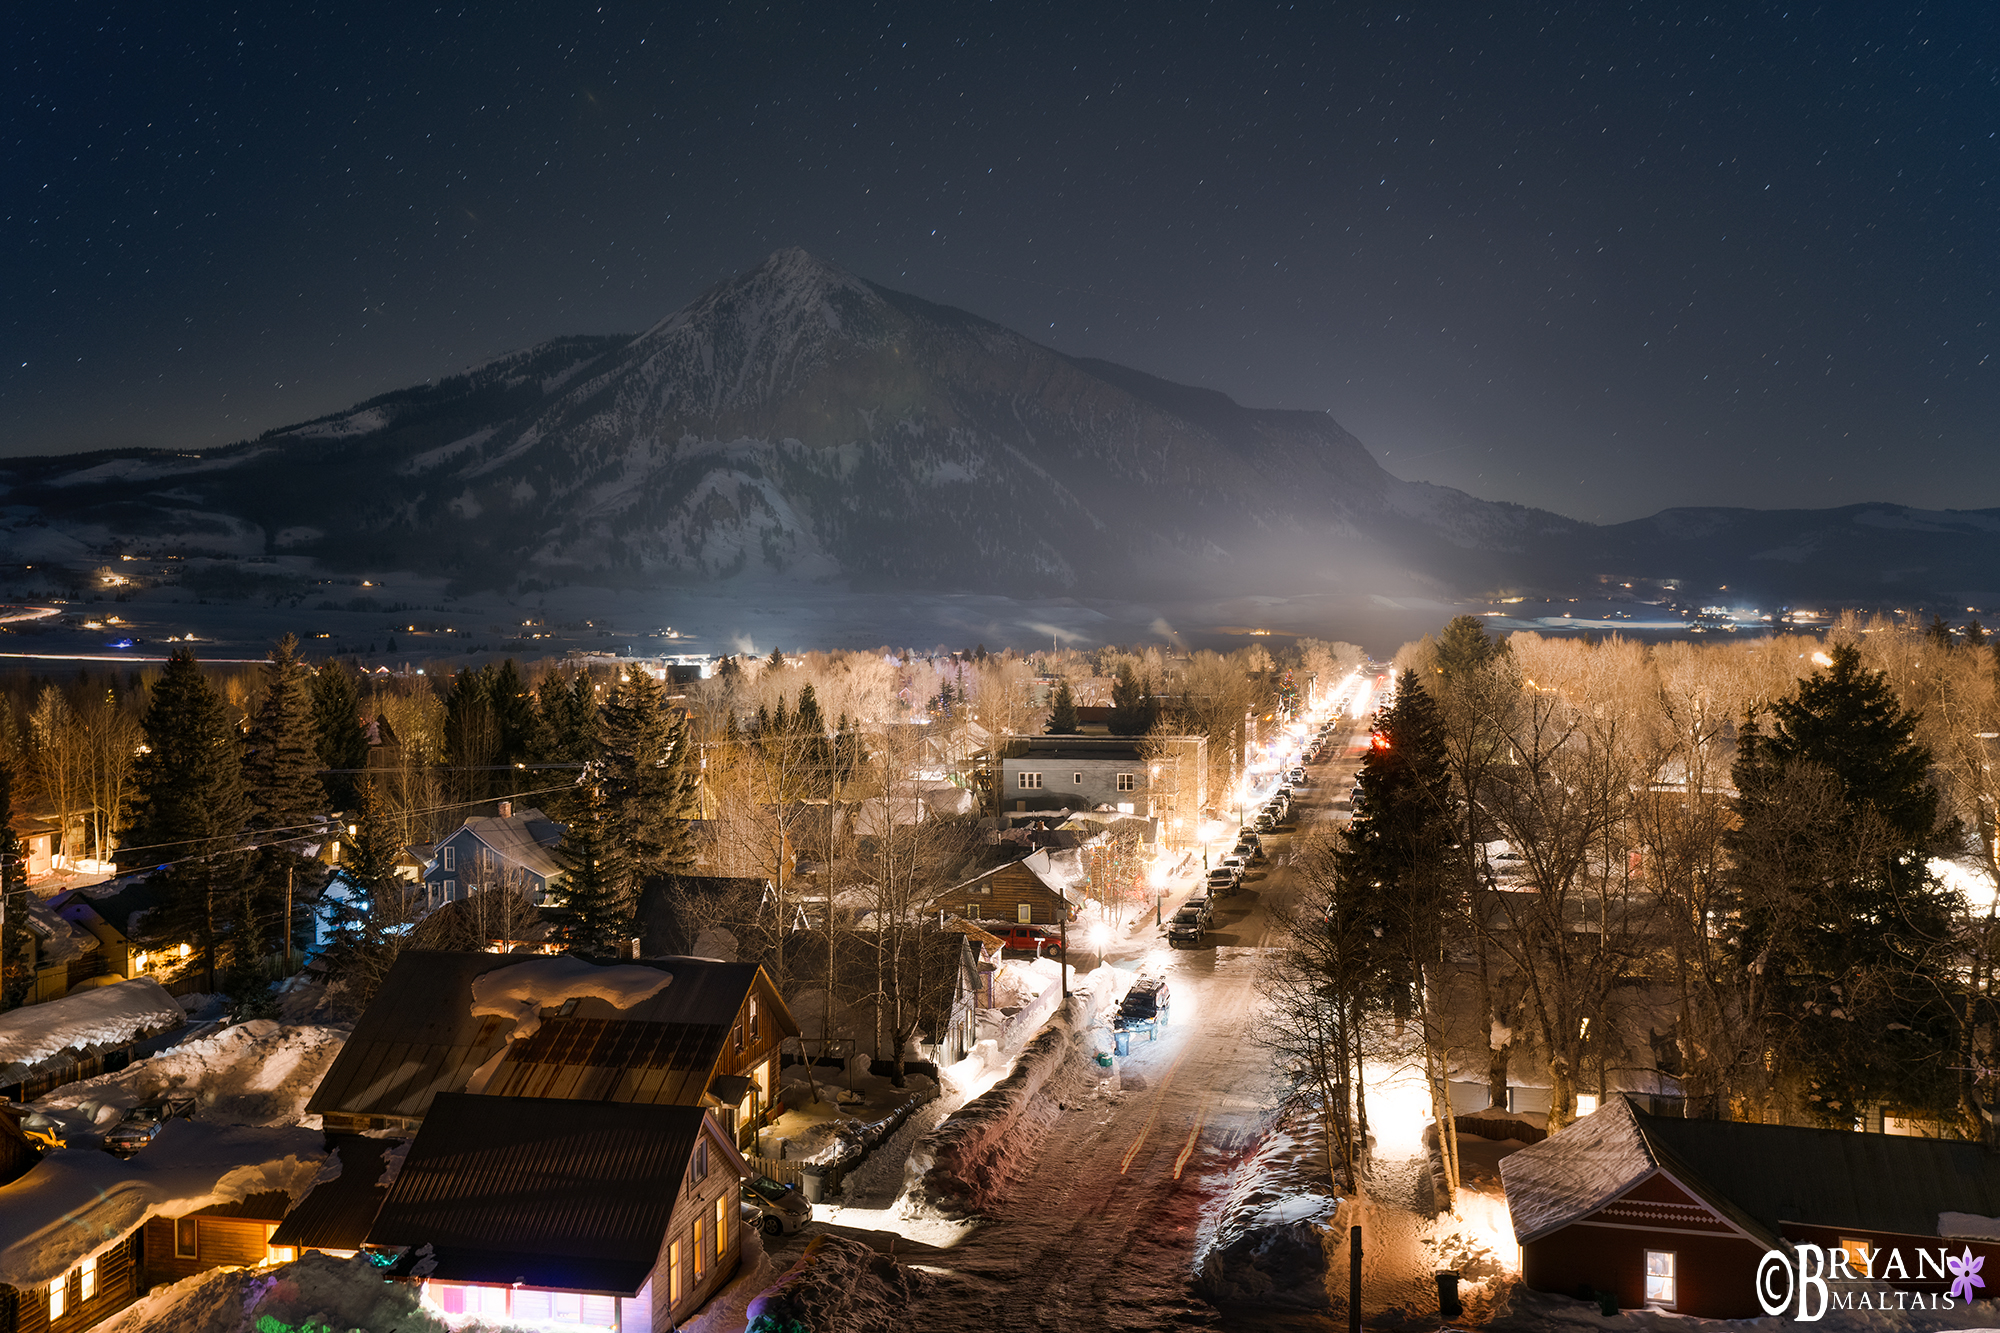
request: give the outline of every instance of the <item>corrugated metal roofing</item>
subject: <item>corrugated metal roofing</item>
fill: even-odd
[[[635,1295],[657,1259],[704,1115],[699,1107],[640,1105],[530,1098],[496,1098],[448,1093],[438,1096],[369,1234],[372,1246],[431,1246],[438,1280],[510,1283],[560,1290]]]
[[[353,1135],[330,1136],[332,1152],[340,1158],[341,1172],[337,1177],[314,1186],[285,1217],[270,1241],[271,1245],[334,1250],[359,1250],[389,1191],[380,1183],[388,1153],[398,1145],[396,1140]]]
[[[579,998],[570,1013],[546,1019],[533,1036],[509,1049],[482,1091],[494,1095],[697,1105],[760,970],[756,965],[687,958],[639,959],[636,965],[667,972],[673,981],[654,996],[624,1010],[595,997]],[[464,1090],[474,1071],[503,1049],[512,1025],[504,1019],[472,1016],[472,983],[478,976],[528,960],[520,955],[411,950],[401,955],[307,1106],[311,1113],[422,1118],[437,1094]],[[765,1020],[796,1036],[788,1014],[779,1006]]]

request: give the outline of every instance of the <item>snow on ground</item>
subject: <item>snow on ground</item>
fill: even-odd
[[[268,1268],[216,1267],[155,1291],[94,1329],[92,1333],[262,1333],[274,1329],[362,1330],[407,1333],[447,1333],[447,1318],[421,1304],[417,1288],[409,1284],[388,1282],[367,1258],[338,1259],[310,1250],[296,1261]],[[497,1327],[471,1318],[452,1317],[448,1327],[458,1333],[478,1333]]]
[[[66,1050],[102,1049],[126,1045],[139,1037],[178,1028],[187,1020],[180,1004],[153,980],[140,978],[86,990],[57,1000],[20,1007],[0,1017],[0,1071],[23,1071]]]
[[[114,1125],[126,1110],[168,1094],[195,1095],[200,1120],[275,1127],[305,1123],[304,1106],[344,1041],[345,1031],[324,1027],[288,1027],[271,1020],[252,1020],[182,1044],[118,1072],[67,1085],[34,1104],[34,1109],[77,1136]]]
[[[1343,1201],[1332,1183],[1332,1154],[1325,1122],[1316,1107],[1301,1097],[1286,1105],[1269,1134],[1235,1172],[1226,1192],[1205,1209],[1196,1244],[1196,1286],[1210,1299],[1314,1308],[1327,1305],[1329,1271],[1345,1271],[1335,1256],[1342,1233],[1331,1227]]]
[[[750,1301],[744,1315],[752,1323],[767,1319],[772,1327],[798,1327],[821,1333],[899,1333],[913,1326],[913,1313],[923,1309],[938,1280],[924,1272],[904,1266],[859,1241],[829,1233],[816,1236],[795,1263],[773,1285]]]

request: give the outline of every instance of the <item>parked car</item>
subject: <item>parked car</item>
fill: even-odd
[[[1205,925],[1211,921],[1213,913],[1212,898],[1202,890],[1198,889],[1183,905],[1182,910],[1194,910],[1199,913]]]
[[[1236,854],[1244,856],[1249,864],[1265,859],[1265,854],[1262,848],[1261,842],[1253,828],[1246,827],[1239,835],[1239,839],[1234,850]]]
[[[1217,867],[1210,871],[1205,884],[1207,897],[1233,896],[1237,886],[1237,877],[1225,867]]]
[[[1293,767],[1287,775],[1287,780],[1293,787],[1303,787],[1309,785],[1308,778],[1303,767]]]
[[[795,1232],[812,1219],[812,1206],[805,1198],[797,1185],[778,1182],[767,1177],[757,1176],[743,1182],[740,1190],[741,1210],[747,1221],[751,1220],[766,1235],[773,1236]]]
[[[1255,827],[1260,833],[1272,831],[1278,821],[1273,814],[1267,810],[1259,812],[1255,821]]]
[[[1063,949],[1060,933],[1047,927],[1024,924],[1004,924],[981,927],[999,936],[1004,950],[1036,952],[1043,956],[1060,957]]]
[[[1119,1012],[1113,1019],[1113,1027],[1122,1027],[1130,1023],[1167,1022],[1170,1005],[1170,987],[1164,978],[1142,977],[1135,980],[1121,1002]]]
[[[1169,921],[1166,931],[1170,946],[1177,947],[1183,944],[1200,944],[1205,934],[1207,924],[1200,913],[1193,908],[1183,906]]]

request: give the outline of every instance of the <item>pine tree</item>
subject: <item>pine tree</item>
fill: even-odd
[[[1051,711],[1046,730],[1048,735],[1073,735],[1078,733],[1079,728],[1077,708],[1070,684],[1066,678],[1058,682],[1052,701]]]
[[[1142,681],[1130,663],[1120,663],[1114,678],[1112,692],[1112,708],[1107,730],[1113,735],[1128,736],[1144,735],[1151,728],[1154,718],[1148,683]]]
[[[317,742],[317,752],[322,769],[363,769],[368,763],[368,736],[362,721],[359,696],[351,672],[334,660],[321,665],[312,678],[312,720]],[[356,774],[331,772],[320,777],[329,801],[336,809],[352,809],[356,798]]]
[[[129,818],[119,852],[121,868],[159,867],[166,886],[165,902],[145,919],[148,937],[193,944],[212,980],[220,964],[253,965],[261,952],[260,936],[273,922],[258,919],[267,905],[259,901],[240,846],[240,836],[251,814],[243,779],[239,749],[224,699],[211,687],[191,652],[177,649],[154,686],[141,724],[146,747],[135,766]],[[233,956],[222,957],[225,943]]]
[[[555,853],[564,870],[556,891],[557,903],[544,909],[543,916],[552,923],[555,936],[572,950],[599,955],[614,953],[619,942],[631,936],[636,893],[630,864],[625,860],[619,828],[602,786],[593,782],[583,789],[582,801]]]
[[[506,764],[524,762],[532,757],[537,738],[538,720],[534,698],[513,659],[508,658],[493,672],[489,685],[489,694],[498,734],[498,750],[495,762]]]
[[[501,747],[501,733],[493,702],[494,674],[490,667],[477,670],[467,667],[456,673],[445,698],[444,744],[447,761],[454,771],[450,774],[451,791],[458,800],[476,802],[487,799],[493,792],[495,775],[488,770],[498,759]]]
[[[812,684],[808,683],[801,688],[796,707],[788,726],[788,734],[798,742],[792,748],[789,763],[804,779],[798,786],[799,794],[810,799],[824,799],[832,794],[835,772],[834,748]]]
[[[1853,645],[1834,647],[1831,665],[1801,682],[1795,694],[1770,706],[1769,730],[1755,717],[1742,728],[1733,772],[1739,825],[1726,839],[1734,863],[1728,887],[1740,922],[1733,949],[1763,1042],[1800,1081],[1807,1105],[1825,1123],[1851,1123],[1866,1103],[1882,1102],[1920,1116],[1945,1118],[1959,1111],[1953,1064],[1957,981],[1951,949],[1952,896],[1929,870],[1928,859],[1951,841],[1952,830],[1939,823],[1939,793],[1930,781],[1931,754],[1915,740],[1917,718],[1900,706],[1883,673],[1866,671]]]
[[[319,739],[314,730],[314,702],[304,664],[296,658],[297,638],[287,633],[269,655],[264,671],[264,695],[251,721],[243,770],[251,801],[251,828],[296,830],[326,810],[326,794],[319,777]]]
[[[618,841],[620,854],[637,881],[687,864],[691,859],[687,827],[697,768],[685,718],[667,713],[658,683],[640,666],[626,667],[599,714],[599,749],[604,797]]]
[[[12,828],[15,765],[11,754],[0,758],[0,1011],[17,1006],[25,998],[34,978],[35,942],[27,923],[29,889],[26,882],[25,848]]]
[[[1504,643],[1489,636],[1485,622],[1478,617],[1462,614],[1447,623],[1436,644],[1435,665],[1449,684],[1455,684],[1479,671],[1507,651]]]

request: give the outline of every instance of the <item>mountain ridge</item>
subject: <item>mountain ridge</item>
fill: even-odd
[[[85,545],[303,555],[336,572],[401,569],[445,576],[467,591],[567,582],[612,586],[710,586],[750,576],[854,587],[1126,596],[1221,595],[1271,584],[1464,594],[1609,576],[1712,578],[1747,569],[1806,597],[1841,588],[1963,596],[1994,582],[2000,511],[1933,513],[1880,504],[1833,511],[1676,510],[1609,527],[1393,476],[1327,413],[1245,407],[1224,394],[1050,348],[982,317],[868,282],[802,250],[784,249],[634,335],[565,335],[197,457],[145,450],[0,462],[10,523],[58,524]]]

